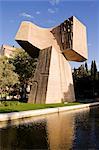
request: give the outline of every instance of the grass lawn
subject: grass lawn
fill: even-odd
[[[15,112],[23,111],[28,110],[35,110],[40,109],[51,108],[60,107],[67,106],[71,106],[80,104],[81,103],[76,103],[78,102],[63,104],[64,103],[50,104],[37,104],[23,103],[15,101],[4,101],[0,103],[0,113]]]

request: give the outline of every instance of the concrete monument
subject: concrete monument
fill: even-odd
[[[47,29],[45,28],[41,28],[36,25],[31,23],[31,22],[24,21],[22,22],[18,31],[15,38],[16,40],[22,48],[26,50],[32,57],[37,57],[38,55],[38,63],[33,80],[33,82],[29,97],[28,102],[33,103],[52,103],[71,102],[75,101],[75,97],[73,83],[71,67],[68,61],[74,61],[81,62],[86,60],[87,58],[87,45],[86,32],[86,28],[77,18],[73,16],[56,27]]]

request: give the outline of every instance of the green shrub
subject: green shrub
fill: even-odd
[[[0,106],[13,106],[21,104],[17,101],[2,101]]]

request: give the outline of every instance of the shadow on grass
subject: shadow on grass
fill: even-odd
[[[76,101],[82,104],[85,104],[90,103],[99,102],[99,101],[98,101],[95,99],[79,99]]]
[[[2,114],[6,113],[17,112],[19,112],[19,110],[7,109],[3,110],[5,109],[1,110],[3,109],[0,109],[0,113],[4,113]]]

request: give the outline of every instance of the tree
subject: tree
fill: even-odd
[[[31,83],[32,82],[32,78],[33,78],[37,63],[37,58],[33,58],[28,55],[28,53],[27,53],[21,49],[19,50],[17,50],[17,52],[13,58],[12,57],[11,62],[15,67],[15,72],[19,75],[20,87],[22,91],[21,92],[21,99],[26,99],[26,91],[27,85]]]
[[[80,78],[84,77],[85,73],[84,65],[81,65],[78,69],[78,74],[79,78]]]
[[[97,68],[95,60],[94,61],[94,76],[96,79],[97,69]]]
[[[9,63],[9,59],[7,57],[3,56],[1,56],[0,59],[0,90],[1,96],[3,92],[4,94],[9,91],[10,93],[10,89],[16,84],[19,83],[18,75],[14,72],[14,68],[15,69],[13,65]]]
[[[91,99],[96,97],[98,96],[99,98],[99,78],[98,76],[99,74],[97,70],[97,66],[95,60],[93,60],[91,64],[91,68],[92,69],[88,70],[88,66],[86,61],[85,65],[81,65],[79,68],[75,69],[74,70],[73,75],[74,83],[75,93],[77,98],[82,98],[80,97],[87,98],[91,98]]]
[[[72,72],[73,76],[74,82],[77,78],[77,70],[74,66],[73,73]]]
[[[87,76],[88,74],[88,66],[86,61],[85,63],[85,69]]]
[[[93,62],[92,60],[91,67],[91,75],[92,79],[94,79],[95,80],[97,72],[97,68],[95,60]]]

